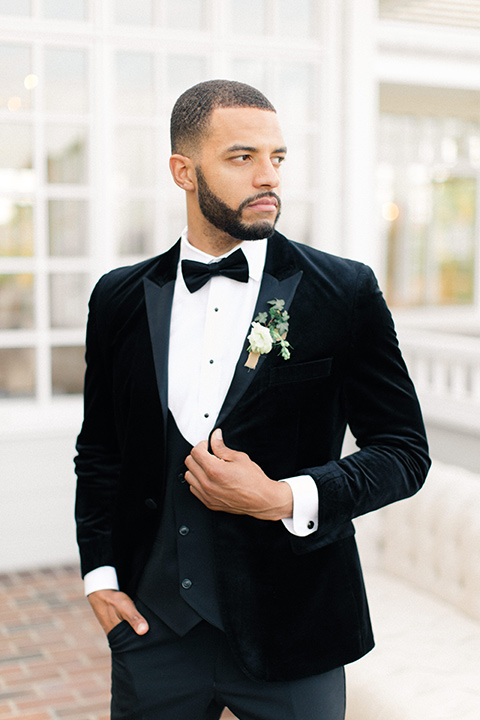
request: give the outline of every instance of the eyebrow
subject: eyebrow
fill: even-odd
[[[229,147],[225,152],[227,153],[236,152],[258,152],[258,148],[251,146],[247,146],[238,144]],[[281,147],[276,149],[271,153],[274,154],[283,153],[284,155],[287,151],[287,147]]]

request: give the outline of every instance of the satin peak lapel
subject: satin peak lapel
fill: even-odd
[[[144,278],[144,287],[146,308],[156,376],[157,386],[161,405],[165,429],[167,420],[168,406],[168,359],[171,312],[179,252],[179,245],[178,243],[161,258],[158,266],[152,276]]]
[[[232,382],[214,427],[221,427],[222,423],[244,394],[255,377],[260,372],[265,361],[273,354],[274,350],[265,355],[260,355],[255,370],[250,370],[244,366],[248,356],[246,351],[248,347],[248,340],[246,340],[243,350],[237,363]],[[288,311],[303,273],[300,269],[291,276],[280,280],[267,272],[264,273],[255,310],[254,317],[259,313],[268,309],[268,301],[276,298],[285,300],[285,310]]]

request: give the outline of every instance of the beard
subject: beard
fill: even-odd
[[[272,237],[276,224],[280,216],[281,204],[280,198],[272,191],[263,192],[244,200],[236,210],[231,208],[212,192],[200,167],[196,167],[196,172],[198,184],[198,197],[200,209],[203,215],[214,227],[236,239],[244,241],[257,240]],[[278,208],[274,221],[262,220],[246,224],[242,219],[243,210],[251,203],[264,197],[272,197],[277,200]]]

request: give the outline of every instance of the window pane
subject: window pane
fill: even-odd
[[[33,250],[34,237],[33,226],[33,210],[31,201],[27,200],[21,200],[15,201],[8,198],[0,198],[0,256],[33,256]]]
[[[56,328],[67,328],[84,327],[86,322],[87,307],[89,295],[91,289],[88,276],[84,274],[60,274],[52,274],[50,278],[50,305],[51,327]]]
[[[10,275],[0,275],[0,329],[23,329],[32,328],[34,324],[33,303],[34,276],[31,274],[12,274]]]
[[[470,178],[452,177],[445,181],[433,183],[433,211],[431,232],[432,240],[429,257],[429,273],[436,272],[438,277],[432,288],[429,300],[439,304],[460,304],[473,302],[474,281],[476,198],[477,194],[476,179]]]
[[[56,48],[48,48],[45,52],[45,108],[49,111],[63,113],[71,113],[80,114],[88,111],[87,55],[85,50],[78,49]]]
[[[232,61],[232,69],[233,79],[249,84],[267,94],[265,88],[265,63],[262,61],[257,59],[243,58],[237,58]]]
[[[88,242],[88,201],[68,200],[51,200],[48,204],[49,234],[49,247],[51,256],[83,256],[87,254]]]
[[[153,25],[153,0],[135,0],[135,3],[130,0],[114,0],[114,22],[121,24],[144,25]]]
[[[45,18],[52,19],[61,19],[77,21],[82,21],[86,19],[86,5],[85,0],[68,0],[68,3],[63,0],[43,0],[43,14]]]
[[[154,231],[155,203],[152,201],[125,201],[121,199],[118,204],[119,210],[118,210],[116,231],[118,252],[123,255],[136,254],[152,254],[154,246]]]
[[[285,191],[296,192],[299,190],[305,190],[308,195],[314,181],[312,164],[315,157],[314,137],[309,134],[301,134],[297,131],[294,132],[290,131],[285,138],[286,144],[288,148],[287,158],[285,164],[282,168],[282,184]]]
[[[183,0],[179,3],[178,0],[170,0],[167,3],[167,25],[172,28],[189,29],[202,29],[205,24],[205,5],[204,0]]]
[[[0,398],[23,397],[30,397],[34,395],[35,387],[35,352],[33,348],[2,348],[0,351]]]
[[[187,223],[186,214],[185,203],[183,198],[177,194],[169,199],[168,222],[168,233],[162,233],[160,239],[164,244],[163,250],[167,250],[171,246],[173,239],[179,238]]]
[[[308,245],[312,243],[313,212],[312,203],[297,201],[290,201],[289,203],[285,203],[281,218],[278,225],[279,231],[292,239]]]
[[[423,115],[398,115],[382,113],[380,117],[378,184],[378,199],[382,220],[381,228],[387,263],[386,290],[389,303],[393,305],[418,306],[472,304],[474,300],[474,280],[478,239],[478,222],[475,138],[480,137],[480,125],[472,121]]]
[[[61,125],[54,126],[50,125],[46,131],[47,167],[48,183],[62,183],[83,184],[87,183],[87,129],[84,127]]]
[[[155,154],[152,149],[156,146],[153,128],[122,127],[117,129],[116,156],[116,180],[119,187],[152,187],[155,181]]]
[[[32,129],[30,125],[0,124],[0,191],[17,192],[25,192],[33,189],[33,179],[32,162],[33,144]]]
[[[0,0],[0,15],[6,15],[27,16],[31,14],[31,0]]]
[[[280,35],[284,35],[288,37],[302,37],[306,38],[312,35],[312,30],[314,27],[312,7],[312,0],[281,0],[277,0],[278,18],[278,30]]]
[[[116,59],[116,106],[119,113],[127,115],[150,115],[154,113],[155,100],[154,89],[154,59],[153,55],[145,53],[118,52]]]
[[[232,32],[252,35],[264,34],[265,30],[265,0],[242,0],[242,3],[237,0],[230,0],[230,12],[231,28]]]
[[[27,78],[31,78],[31,60],[29,47],[22,45],[0,44],[0,109],[8,109],[13,113],[18,110],[23,110],[31,108],[32,104],[32,90],[26,88],[30,84]]]
[[[85,364],[84,358],[85,350],[83,346],[81,347],[52,347],[51,357],[52,361],[52,390],[54,395],[63,394],[81,394],[83,391]]]
[[[287,63],[282,63],[280,67],[280,92],[279,97],[276,102],[277,109],[283,118],[292,122],[304,122],[309,120],[313,117],[315,90],[313,79],[314,77],[313,67],[310,63],[296,62],[291,62]]]
[[[174,102],[180,94],[190,87],[199,82],[205,80],[207,63],[205,58],[201,57],[186,55],[171,55],[167,61],[168,83],[170,98]]]

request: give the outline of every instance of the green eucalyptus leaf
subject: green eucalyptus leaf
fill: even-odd
[[[254,320],[257,322],[259,322],[261,324],[266,324],[268,317],[268,313],[266,312],[260,312],[256,317]]]

